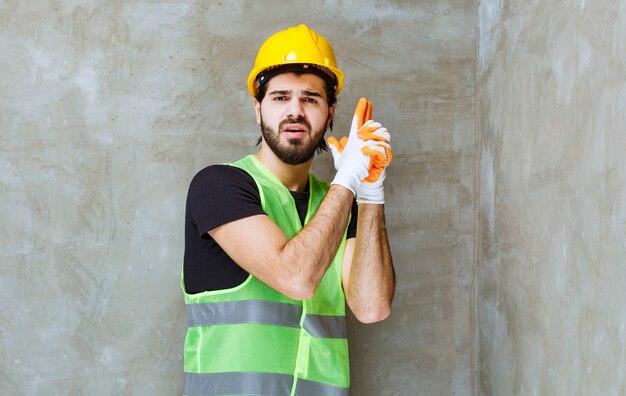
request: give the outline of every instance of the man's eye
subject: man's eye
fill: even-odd
[[[317,103],[317,100],[315,98],[309,97],[305,99],[306,102],[311,103]]]
[[[284,96],[275,96],[273,99],[273,100],[278,101],[284,101],[288,99]]]

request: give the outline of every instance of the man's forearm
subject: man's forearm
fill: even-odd
[[[284,262],[297,266],[300,271],[303,294],[312,296],[327,269],[330,265],[338,249],[345,231],[354,196],[352,192],[342,186],[332,185],[313,218],[301,231],[288,241],[282,250],[281,257]]]
[[[348,283],[345,288],[347,301],[355,316],[362,322],[370,323],[382,320],[390,314],[395,285],[395,275],[385,225],[383,205],[369,204],[359,204],[359,210],[355,250],[350,270]]]

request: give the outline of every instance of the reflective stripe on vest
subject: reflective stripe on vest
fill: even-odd
[[[195,326],[250,323],[276,325],[296,328],[300,327],[300,320],[302,313],[302,306],[271,301],[249,300],[233,301],[186,305],[188,322],[189,326]]]
[[[297,382],[295,394],[297,396],[349,396],[349,389],[334,386],[317,382],[309,381],[301,379],[298,379]]]
[[[274,325],[296,328],[300,328],[300,320],[302,313],[302,306],[298,305],[271,301],[249,300],[233,301],[186,305],[188,326],[199,326],[248,323]],[[304,329],[313,336],[323,338],[347,338],[346,323],[345,316],[333,316],[306,314],[304,321]]]
[[[230,373],[185,373],[184,383],[185,381],[184,394],[188,396],[205,395],[254,395],[281,396],[290,394],[294,376],[270,373],[243,372]],[[296,396],[349,396],[348,389],[306,380],[298,379],[295,392]]]
[[[323,338],[347,338],[346,320],[344,316],[331,316],[307,314],[303,326],[306,331],[313,336]]]
[[[238,372],[236,373],[185,373],[184,384],[184,395],[192,396],[201,395],[289,395],[291,391],[293,380],[293,376],[289,375],[269,373],[259,373],[253,372],[244,373]]]

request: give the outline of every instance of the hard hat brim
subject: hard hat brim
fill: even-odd
[[[339,80],[335,72],[329,68],[320,66],[315,64],[299,63],[295,63],[291,64],[285,64],[261,70],[253,79],[254,87],[254,93],[251,93],[254,97],[260,86],[267,84],[272,78],[280,74],[293,72],[298,73],[307,73],[316,75],[324,80],[330,89],[337,95],[339,91]]]
[[[252,70],[248,77],[248,88],[250,95],[254,97],[258,88],[258,78],[265,72],[267,73],[266,80],[260,83],[265,84],[273,77],[279,74],[290,72],[301,72],[315,74],[323,78],[333,86],[334,85],[335,97],[342,91],[344,75],[342,71],[331,66],[306,63],[284,63],[286,64],[276,66],[272,68],[258,68]],[[277,73],[268,73],[266,72],[276,69]],[[327,69],[326,74],[322,69]],[[332,77],[328,75],[332,73]]]

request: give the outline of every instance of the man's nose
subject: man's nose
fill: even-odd
[[[305,116],[304,115],[303,106],[301,102],[300,98],[293,96],[295,97],[292,97],[288,105],[287,112],[288,112],[287,116],[289,116],[293,118],[297,118]]]

